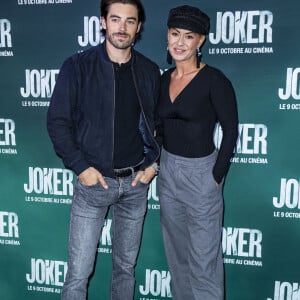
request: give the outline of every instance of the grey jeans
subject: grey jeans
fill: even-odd
[[[142,229],[147,205],[147,199],[148,185],[140,182],[134,187],[131,186],[132,176],[115,179],[104,177],[109,187],[106,191],[100,184],[92,186],[84,186],[78,180],[75,186],[74,196],[71,211],[69,241],[69,249],[68,270],[62,292],[62,300],[85,300],[87,293],[87,285],[89,277],[93,271],[98,242],[108,209],[111,205],[111,210],[113,223],[112,256],[111,300],[132,300],[134,296],[134,269],[136,262],[141,240]]]
[[[207,157],[199,158],[186,158],[171,154],[163,149],[161,156],[161,169],[158,179],[158,184],[161,212],[161,221],[164,244],[172,282],[172,292],[174,300],[220,300],[224,299],[223,282],[224,277],[221,241],[223,214],[222,184],[217,187],[212,174],[212,170],[217,156],[216,151]]]

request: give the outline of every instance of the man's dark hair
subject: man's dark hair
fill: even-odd
[[[106,20],[108,13],[110,5],[117,3],[125,4],[129,4],[133,5],[137,8],[138,14],[138,22],[141,22],[141,26],[140,30],[136,35],[136,40],[139,40],[141,37],[141,33],[143,29],[143,24],[145,21],[145,13],[144,8],[140,0],[102,0],[101,3],[100,7],[101,17],[102,17]],[[106,30],[102,28],[102,30],[101,31],[104,36],[106,35]]]
[[[138,22],[144,23],[145,19],[145,13],[144,8],[140,0],[102,0],[100,9],[101,11],[101,17],[107,18],[107,16],[109,8],[110,5],[115,3],[130,4],[136,6],[136,7],[138,11]]]

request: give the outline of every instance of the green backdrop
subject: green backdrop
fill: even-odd
[[[299,16],[300,2],[295,0],[278,1],[236,0],[191,0],[187,1],[167,0],[144,1],[147,16],[142,39],[135,47],[156,62],[162,70],[169,68],[166,62],[166,18],[170,8],[183,3],[198,6],[211,16],[211,32],[202,51],[204,61],[222,70],[232,81],[237,95],[240,125],[240,132],[235,155],[224,188],[225,209],[223,243],[227,300],[300,300],[299,251],[300,223],[300,190],[299,186],[300,168],[300,138],[298,125],[300,109]],[[45,116],[59,69],[64,59],[73,53],[84,50],[100,42],[99,9],[99,0],[1,0],[0,7],[0,286],[0,300],[35,300],[60,299],[60,293],[66,271],[69,212],[72,199],[74,174],[63,167],[62,163],[55,155],[46,131]],[[164,254],[159,223],[159,202],[155,179],[149,191],[148,209],[140,254],[136,271],[136,284],[135,299],[142,300],[171,299],[170,284],[171,280]],[[111,220],[110,215],[106,222],[99,245],[96,269],[90,282],[89,300],[109,299],[109,286],[111,263]],[[216,128],[215,141],[218,146],[222,136],[221,128]]]

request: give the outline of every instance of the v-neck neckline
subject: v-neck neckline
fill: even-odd
[[[184,92],[191,84],[200,73],[202,73],[203,69],[205,69],[207,65],[206,63],[193,77],[183,88],[177,95],[173,100],[171,99],[170,92],[170,88],[171,76],[174,71],[175,71],[175,67],[174,70],[171,72],[170,72],[168,88],[168,93],[169,101],[172,105],[176,103],[180,97]]]

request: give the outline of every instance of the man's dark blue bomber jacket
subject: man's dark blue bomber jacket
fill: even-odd
[[[106,52],[105,42],[84,52],[73,55],[64,62],[57,79],[48,111],[47,118],[47,129],[57,155],[61,157],[65,166],[71,169],[78,175],[89,167],[95,167],[103,176],[114,177],[113,166],[114,136],[114,101],[115,93],[114,68]],[[141,109],[140,123],[139,127],[144,143],[144,153],[145,159],[141,168],[143,169],[149,166],[159,158],[159,148],[153,136],[154,128],[154,111],[159,92],[160,75],[158,66],[137,51],[132,50],[132,62],[131,69]]]

